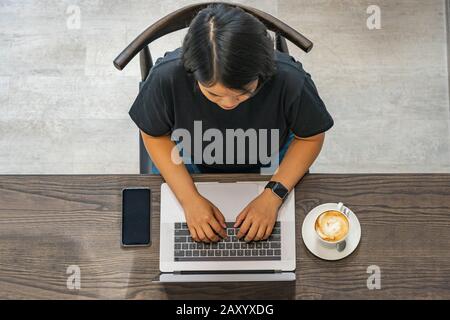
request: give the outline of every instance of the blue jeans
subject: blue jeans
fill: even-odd
[[[283,147],[279,149],[279,163],[281,163],[282,159],[283,159],[288,148],[290,144],[293,140],[295,135],[291,132],[289,135],[287,140]],[[185,163],[185,165],[189,173],[201,173],[201,172],[197,165],[196,165],[192,163]],[[159,175],[160,173],[157,167],[152,163],[151,166],[151,173],[153,174],[157,174]]]

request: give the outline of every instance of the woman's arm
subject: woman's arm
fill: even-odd
[[[175,145],[168,135],[156,137],[148,135],[141,130],[141,133],[145,147],[150,155],[152,160],[176,196],[182,206],[188,199],[199,194],[189,173],[184,165],[181,161],[180,157],[176,158],[178,165],[171,158],[171,153]]]
[[[296,136],[289,146],[285,156],[277,171],[276,171],[271,180],[280,182],[290,191],[291,191],[313,163],[321,151],[325,137],[325,133],[319,133],[321,134],[306,138],[300,138]]]
[[[323,133],[307,138],[300,138],[296,136],[290,145],[278,169],[270,180],[282,183],[289,191],[291,191],[313,163],[319,154],[323,145],[325,133]],[[270,189],[265,189],[262,193],[249,204],[237,217],[235,226],[241,225],[238,237],[246,235],[245,239],[246,241],[267,239],[271,233],[277,217],[278,210],[282,202]]]
[[[225,237],[227,233],[223,230],[226,226],[222,213],[208,200],[200,195],[190,175],[180,157],[177,151],[172,154],[172,150],[176,149],[176,144],[167,136],[154,137],[146,134],[141,129],[141,133],[144,144],[153,161],[177,198],[184,210],[187,222],[192,236],[195,241],[218,241],[219,237],[215,233]]]

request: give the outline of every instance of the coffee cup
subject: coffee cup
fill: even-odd
[[[329,248],[333,248],[339,251],[344,251],[346,244],[346,240],[350,232],[349,210],[340,202],[335,209],[329,209],[319,214],[315,221],[314,226],[316,235],[321,244]]]

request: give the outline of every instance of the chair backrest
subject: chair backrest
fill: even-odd
[[[313,43],[300,33],[278,19],[269,14],[257,9],[240,4],[224,2],[205,2],[186,6],[167,15],[150,26],[135,39],[118,55],[114,61],[114,66],[121,71],[134,57],[138,53],[145,48],[151,42],[169,33],[189,27],[192,20],[200,10],[211,4],[221,3],[238,7],[258,18],[261,22],[265,24],[268,29],[287,39],[306,52],[308,52],[313,48]]]
[[[313,43],[307,38],[278,19],[260,10],[240,4],[225,2],[205,2],[186,6],[172,13],[167,15],[150,26],[135,39],[118,55],[114,61],[114,65],[117,69],[121,70],[140,52],[141,86],[147,77],[153,64],[152,58],[148,46],[151,42],[167,34],[189,27],[192,20],[197,14],[201,10],[211,4],[216,4],[221,3],[238,7],[258,18],[268,29],[276,33],[275,45],[276,49],[283,52],[288,53],[288,47],[285,38],[289,40],[304,51],[308,52],[313,48]],[[139,132],[139,156],[140,174],[147,174],[151,173],[152,163],[144,144],[141,134]]]

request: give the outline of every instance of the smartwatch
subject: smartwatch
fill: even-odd
[[[273,193],[277,195],[281,200],[284,200],[288,194],[289,193],[287,188],[282,184],[279,182],[273,181],[269,181],[265,187],[265,189],[267,188],[271,189]]]

